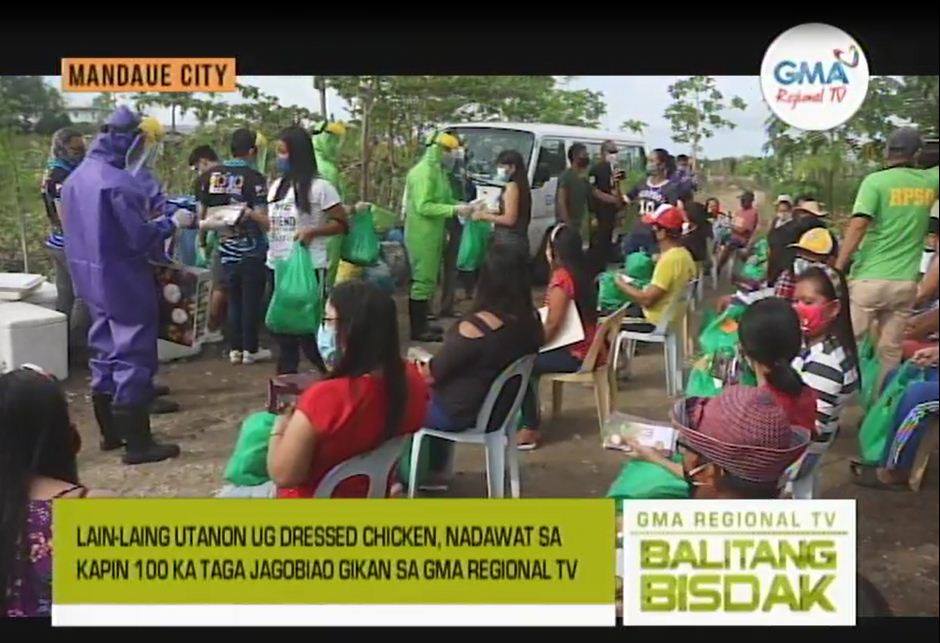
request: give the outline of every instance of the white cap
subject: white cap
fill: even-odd
[[[786,202],[792,204],[793,202],[792,198],[789,195],[785,194],[781,194],[776,198],[776,203],[778,204],[782,202]]]

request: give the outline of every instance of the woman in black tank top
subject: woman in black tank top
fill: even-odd
[[[528,181],[526,164],[521,154],[514,150],[504,150],[497,158],[497,179],[506,182],[500,194],[498,213],[478,212],[474,214],[474,219],[494,222],[494,233],[493,240],[497,242],[508,242],[521,244],[528,254],[528,228],[531,217],[531,193]]]

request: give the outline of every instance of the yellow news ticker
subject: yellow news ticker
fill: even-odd
[[[530,499],[496,502],[483,499],[394,501],[386,500],[126,499],[57,500],[54,506],[55,547],[52,600],[57,604],[416,604],[612,604],[614,597],[614,506],[608,499],[566,500]]]
[[[61,83],[62,92],[236,92],[236,58],[62,58]]]

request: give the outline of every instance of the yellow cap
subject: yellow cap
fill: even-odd
[[[155,118],[151,116],[142,117],[139,127],[140,130],[150,142],[156,142],[162,139],[165,133],[165,131],[161,123]]]
[[[448,133],[441,133],[435,138],[435,142],[439,145],[449,150],[453,150],[460,147],[460,140],[455,136]]]
[[[803,234],[797,243],[789,245],[791,247],[798,248],[817,255],[827,256],[831,254],[834,244],[831,233],[825,228],[820,227],[811,229]]]
[[[324,130],[338,136],[344,136],[346,133],[346,126],[341,122],[333,122],[328,124]]]

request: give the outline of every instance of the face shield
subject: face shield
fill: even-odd
[[[144,168],[152,169],[163,148],[163,139],[164,131],[162,126],[154,117],[144,117],[139,125],[137,133],[126,154],[125,161],[125,169],[132,174],[136,174]]]

